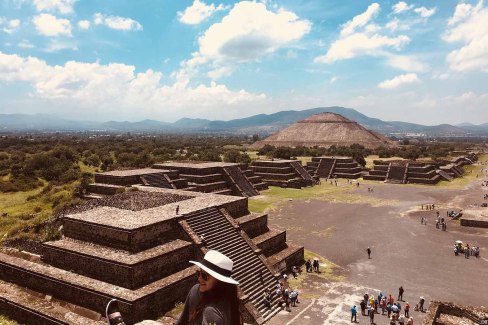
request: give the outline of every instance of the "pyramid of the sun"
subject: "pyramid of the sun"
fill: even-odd
[[[293,147],[302,146],[311,147],[315,146],[324,147],[329,147],[333,145],[340,146],[349,146],[353,144],[359,144],[372,149],[377,148],[382,146],[386,147],[395,146],[394,142],[390,140],[384,135],[368,130],[356,122],[350,120],[338,114],[326,112],[311,116],[292,125],[276,133],[261,141],[254,143],[252,147],[258,149],[267,144],[272,145],[276,147],[281,146]]]

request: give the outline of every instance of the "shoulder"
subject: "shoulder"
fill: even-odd
[[[228,317],[231,314],[226,312],[225,307],[217,305],[210,305],[205,307],[202,314],[203,318],[202,320],[203,320],[202,324],[209,325],[223,325],[227,323],[229,321]]]

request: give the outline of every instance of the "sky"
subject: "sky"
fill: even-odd
[[[148,119],[172,122],[184,117],[225,120],[284,110],[300,110],[317,107],[338,106],[353,108],[368,116],[390,121],[403,121],[431,125],[443,123],[458,124],[464,122],[479,124],[488,122],[488,4],[474,0],[383,1],[349,0],[216,1],[204,0],[185,1],[163,0],[0,0],[0,113],[51,114],[70,119],[101,121],[137,121]]]

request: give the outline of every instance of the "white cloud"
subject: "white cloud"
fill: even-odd
[[[220,67],[210,71],[206,74],[213,80],[217,80],[220,79],[224,77],[230,76],[232,74],[233,70],[231,67],[225,66],[224,67]]]
[[[87,20],[79,20],[77,24],[79,28],[80,29],[84,30],[88,30],[90,28],[91,24],[91,22]]]
[[[376,34],[370,36],[363,33],[355,33],[345,38],[341,38],[333,42],[326,55],[317,57],[313,61],[317,63],[331,63],[337,61],[353,58],[362,55],[381,55],[383,54],[378,52],[385,48],[389,47],[398,49],[409,42],[411,40],[406,36],[402,35],[392,38]]]
[[[253,94],[244,90],[232,91],[224,85],[213,82],[208,85],[183,86],[177,82],[171,85],[165,85],[161,83],[162,73],[150,69],[144,72],[136,73],[134,66],[115,63],[106,64],[69,61],[62,65],[50,65],[38,58],[4,54],[0,52],[0,81],[10,82],[19,81],[27,82],[32,87],[33,91],[30,97],[40,102],[45,101],[51,105],[57,105],[59,110],[65,110],[64,114],[75,114],[79,112],[85,116],[93,115],[105,119],[115,114],[140,120],[144,116],[162,117],[166,119],[173,117],[205,115],[223,116],[231,116],[251,106],[260,105],[264,106],[267,99],[264,94]],[[216,111],[217,106],[222,111]]]
[[[23,40],[16,45],[21,48],[27,48],[25,49],[32,48],[36,47],[27,40]]]
[[[420,8],[415,8],[414,11],[419,14],[422,18],[428,18],[432,16],[436,11],[436,7],[429,9],[425,7],[418,7]]]
[[[447,61],[452,70],[461,71],[480,70],[488,73],[488,8],[483,7],[483,2],[480,0],[476,6],[472,6],[464,4],[459,4],[456,8],[454,15],[449,19],[448,24],[450,27],[443,36],[444,41],[451,43],[463,43],[462,47],[449,53],[447,57]]]
[[[333,76],[329,81],[330,84],[332,84],[336,82],[338,79],[339,81],[339,77],[335,76]]]
[[[378,84],[378,87],[384,89],[389,89],[396,88],[402,85],[407,84],[414,83],[419,81],[418,75],[414,73],[410,73],[408,74],[400,75],[393,78],[389,80],[386,80]]]
[[[118,30],[122,30],[126,31],[133,30],[139,31],[143,29],[142,25],[138,22],[130,18],[121,17],[117,16],[106,16],[100,13],[96,13],[94,16],[94,23],[97,25],[104,25],[112,29]]]
[[[397,14],[402,12],[407,11],[413,8],[415,6],[413,5],[409,5],[405,2],[403,1],[401,1],[392,6],[393,12]]]
[[[5,26],[0,29],[4,32],[10,34],[14,33],[20,26],[21,22],[19,19],[15,19],[9,20],[8,19],[4,17],[0,17],[0,26]]]
[[[71,36],[71,25],[68,19],[59,19],[52,15],[43,13],[34,17],[32,20],[38,33],[39,33],[45,36],[55,36],[62,35]]]
[[[344,25],[340,33],[340,38],[333,42],[325,55],[319,56],[314,59],[314,63],[333,63],[333,62],[352,58],[363,55],[378,56],[384,56],[388,54],[386,51],[387,48],[399,49],[404,45],[411,41],[406,35],[401,35],[394,37],[388,37],[379,33],[381,28],[370,22],[380,10],[378,3],[372,3],[364,13],[356,16]]]
[[[408,71],[422,72],[427,70],[427,66],[414,57],[413,56],[399,55],[392,55],[388,54],[387,57],[388,57],[387,62],[390,66],[394,67],[401,70]]]
[[[341,36],[346,36],[354,33],[356,28],[365,26],[365,25],[379,13],[380,7],[378,3],[373,3],[368,6],[367,10],[363,13],[354,17],[351,21],[349,21],[342,26]]]
[[[203,57],[218,61],[221,60],[241,61],[256,60],[285,46],[289,43],[297,40],[310,31],[312,25],[309,21],[300,19],[292,12],[282,9],[276,12],[267,10],[265,4],[247,1],[243,1],[236,4],[222,21],[211,26],[198,40],[200,48],[198,53]]]
[[[44,49],[45,52],[52,53],[67,50],[77,51],[78,49],[76,42],[70,41],[62,41],[55,39],[57,40],[51,40]]]
[[[198,0],[194,0],[193,4],[185,9],[183,12],[178,12],[179,21],[184,24],[195,25],[200,23],[211,16],[218,11],[225,10],[223,3],[216,7],[213,3],[209,5],[203,2]]]
[[[77,0],[34,0],[34,4],[38,12],[39,11],[58,11],[62,14],[66,14],[73,13],[73,7]]]

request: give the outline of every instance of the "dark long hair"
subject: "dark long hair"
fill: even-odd
[[[243,321],[242,316],[239,310],[240,300],[237,285],[226,283],[221,281],[217,281],[214,288],[210,291],[201,293],[201,299],[194,312],[190,315],[189,322],[190,325],[201,325],[196,323],[197,319],[202,316],[204,308],[213,302],[226,301],[230,304],[231,323],[228,325],[242,325]]]

